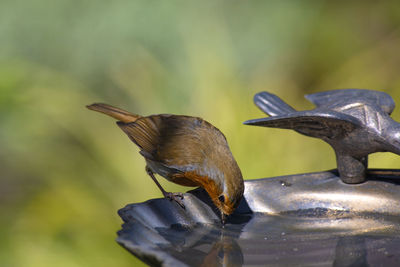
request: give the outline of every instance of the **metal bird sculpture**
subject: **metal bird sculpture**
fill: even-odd
[[[387,93],[363,89],[344,89],[316,93],[304,96],[316,106],[315,110],[297,111],[277,96],[267,92],[260,92],[254,96],[254,101],[257,106],[271,117],[249,120],[243,124],[287,129],[291,129],[307,136],[319,138],[331,145],[335,152],[337,161],[337,165],[341,180],[345,183],[352,184],[360,183],[365,181],[368,164],[368,155],[377,152],[391,152],[400,155],[400,124],[389,117],[395,106],[393,99]]]
[[[240,169],[231,152],[225,137],[222,132],[206,121],[200,118],[180,115],[165,114],[146,116],[140,116],[106,104],[98,103],[87,106],[90,110],[101,112],[118,120],[117,124],[140,149],[140,154],[146,159],[146,171],[162,192],[165,197],[176,202],[184,208],[182,201],[183,194],[166,192],[154,176],[155,172],[173,183],[185,186],[199,186],[205,189],[215,205],[221,213],[221,220],[224,225],[226,216],[230,215],[238,205],[243,196],[244,184]]]

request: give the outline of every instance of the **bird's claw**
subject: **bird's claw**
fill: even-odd
[[[181,193],[176,193],[166,192],[164,196],[171,201],[173,200],[178,204],[184,209],[185,209],[185,206],[182,201],[184,197],[185,196]]]

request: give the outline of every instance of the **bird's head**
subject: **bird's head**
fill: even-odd
[[[215,183],[215,188],[210,188],[204,187],[209,194],[212,200],[215,205],[219,210],[221,214],[221,220],[224,225],[226,217],[232,214],[239,204],[243,196],[244,190],[244,183],[241,172],[239,167],[230,169],[223,173],[223,179],[219,179],[219,183]]]
[[[204,188],[210,197],[215,206],[217,207],[221,214],[222,223],[224,224],[227,216],[231,215],[239,204],[243,196],[244,190],[244,183],[240,169],[236,163],[236,167],[224,172],[220,171],[220,169],[209,168],[201,174],[194,172],[186,172],[185,176],[195,183]]]
[[[233,213],[233,212],[239,204],[241,197],[239,198],[230,199],[226,194],[221,194],[216,201],[214,198],[213,201],[214,203],[220,211],[221,215],[221,221],[224,225],[225,223],[227,215],[228,216]]]
[[[225,217],[231,215],[235,209],[236,209],[240,202],[243,196],[244,187],[243,182],[243,180],[240,180],[239,184],[235,186],[237,188],[232,188],[225,191],[227,192],[222,192],[216,197],[212,198],[214,203],[216,207],[220,210],[221,214],[222,221],[224,221]]]

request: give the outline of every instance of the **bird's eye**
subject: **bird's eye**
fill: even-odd
[[[218,198],[220,202],[224,203],[225,201],[225,196],[224,195],[220,195]]]

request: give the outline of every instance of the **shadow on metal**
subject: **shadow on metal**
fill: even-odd
[[[137,204],[131,204],[120,210],[119,214],[124,222],[123,229],[118,232],[117,242],[146,263],[155,266],[242,266],[250,265],[321,266],[393,266],[400,263],[400,178],[392,176],[388,177],[377,175],[381,172],[385,175],[385,170],[373,170],[374,175],[368,176],[367,182],[356,185],[349,185],[342,182],[335,171],[286,176],[246,181],[244,199],[233,215],[229,218],[225,227],[221,225],[218,212],[205,192],[199,189],[187,192],[184,199],[185,210],[175,203],[164,199],[155,199]]]

